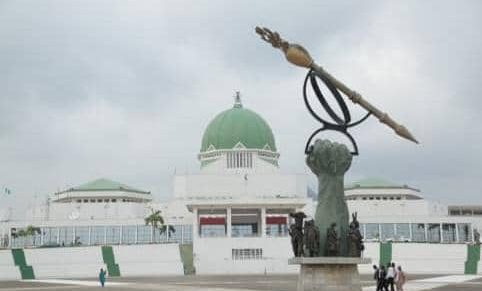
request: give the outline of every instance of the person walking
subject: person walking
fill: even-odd
[[[102,288],[104,287],[106,278],[105,279],[106,273],[107,272],[102,269],[104,268],[101,268],[99,274],[99,280]]]
[[[374,264],[373,267],[374,273],[373,278],[375,281],[376,287],[378,282],[379,271],[378,266]]]
[[[398,291],[403,291],[403,287],[406,282],[406,275],[403,271],[401,267],[402,266],[398,266],[396,275],[395,279],[396,289]]]
[[[386,288],[388,291],[388,286],[390,286],[390,291],[394,291],[394,287],[395,269],[395,263],[392,262],[387,265],[387,269],[386,280],[387,288]]]
[[[386,277],[387,273],[386,274],[385,266],[381,265],[380,266],[378,270],[377,283],[377,287],[376,291],[383,291],[383,290],[387,291],[386,281]]]

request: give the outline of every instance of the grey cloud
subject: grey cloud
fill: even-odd
[[[242,90],[244,105],[257,111],[271,124],[277,140],[283,171],[310,173],[304,165],[303,148],[306,137],[318,126],[307,113],[301,101],[301,86],[305,72],[286,63],[282,55],[260,40],[253,30],[255,25],[264,25],[280,31],[285,38],[304,44],[320,64],[411,129],[422,142],[418,147],[400,139],[374,119],[354,130],[362,154],[355,160],[348,178],[379,176],[420,187],[427,197],[448,202],[482,203],[479,189],[481,154],[481,130],[476,118],[480,107],[478,81],[482,63],[482,41],[478,35],[480,3],[476,1],[458,3],[447,1],[406,1],[402,3],[371,1],[302,2],[274,1],[229,3],[224,1],[81,1],[47,1],[37,2],[5,1],[0,4],[0,141],[0,184],[9,185],[21,197],[43,196],[67,185],[75,185],[100,176],[108,177],[152,191],[161,200],[171,195],[173,173],[198,170],[196,156],[204,128],[215,114],[231,106],[234,90]]]

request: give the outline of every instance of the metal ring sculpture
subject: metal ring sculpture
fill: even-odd
[[[303,94],[305,105],[312,116],[322,124],[322,127],[313,132],[309,138],[305,146],[305,154],[309,154],[312,149],[310,145],[313,138],[320,132],[326,130],[334,130],[343,133],[351,141],[353,148],[352,155],[357,155],[359,154],[357,145],[355,140],[348,131],[347,129],[358,125],[367,119],[372,114],[369,112],[358,121],[351,123],[351,114],[343,98],[338,90],[333,83],[322,75],[311,69],[306,76],[303,87]],[[324,119],[314,112],[308,100],[306,90],[308,79],[318,100],[326,112],[334,122],[330,122]],[[340,108],[343,115],[342,117],[338,115],[328,103],[320,88],[316,79],[319,78],[326,86],[334,97]]]

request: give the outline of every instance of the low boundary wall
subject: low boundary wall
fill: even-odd
[[[76,247],[19,249],[0,250],[0,280],[38,279],[49,278],[96,278],[101,267],[107,270],[110,277],[119,276],[150,276],[183,275],[184,269],[178,243],[166,244],[138,245]]]

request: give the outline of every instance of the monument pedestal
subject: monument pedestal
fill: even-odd
[[[297,291],[361,291],[362,289],[357,264],[370,264],[372,259],[349,257],[296,257],[289,259],[288,263],[292,265],[296,264],[300,265],[300,272],[297,287]]]

